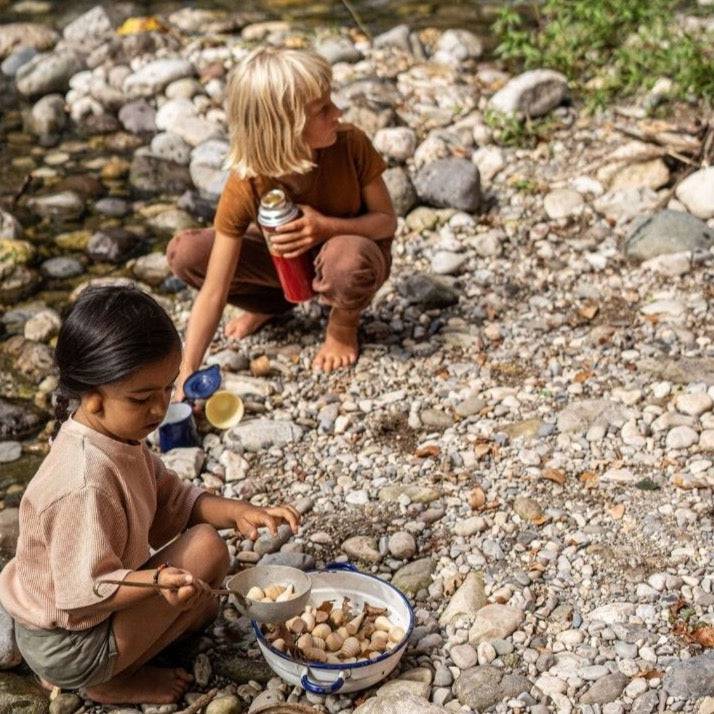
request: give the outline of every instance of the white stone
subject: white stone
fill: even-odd
[[[714,401],[707,393],[685,393],[678,395],[675,403],[677,410],[682,413],[692,416],[699,416],[706,412],[711,410],[714,403]]]
[[[489,184],[496,175],[502,170],[505,165],[505,161],[502,150],[496,146],[485,146],[476,150],[472,155],[472,160],[479,170],[482,184]]]
[[[570,189],[557,189],[547,194],[544,199],[544,209],[549,218],[554,219],[558,219],[563,218],[580,213],[584,204],[581,194],[574,190]]]
[[[415,131],[408,127],[389,127],[381,129],[375,134],[373,142],[375,149],[386,157],[394,159],[398,161],[404,161],[412,157],[416,148],[417,139]]]
[[[693,214],[702,219],[709,219],[714,217],[714,166],[709,166],[692,173],[677,186],[675,193],[677,197],[687,208]]]
[[[591,610],[585,617],[588,621],[600,621],[609,625],[623,623],[627,622],[630,616],[634,614],[635,610],[635,605],[627,602],[613,602]]]
[[[187,448],[176,448],[161,455],[164,465],[169,469],[175,471],[179,478],[186,480],[191,480],[197,477],[205,460],[205,453],[200,447],[189,447]]]
[[[685,449],[697,443],[699,438],[695,430],[688,426],[677,426],[669,431],[666,438],[666,445],[667,449]]]
[[[193,76],[195,72],[193,65],[187,60],[180,58],[162,58],[150,62],[143,66],[137,71],[127,77],[124,82],[123,89],[126,94],[132,97],[146,97],[153,96],[161,92],[169,83],[182,78]]]
[[[534,117],[545,114],[559,104],[566,97],[568,90],[566,77],[560,73],[546,69],[536,69],[524,73],[512,79],[490,99],[490,103],[493,108],[505,114],[521,114]]]

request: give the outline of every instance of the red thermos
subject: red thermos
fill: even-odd
[[[308,251],[295,258],[286,258],[274,253],[271,246],[271,237],[278,227],[295,219],[300,215],[299,209],[287,197],[284,191],[280,189],[274,189],[265,194],[261,199],[258,215],[258,222],[263,232],[286,299],[291,302],[296,303],[306,301],[315,295],[312,286],[314,271],[312,259]]]

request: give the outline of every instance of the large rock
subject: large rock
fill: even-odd
[[[0,59],[7,57],[16,49],[29,47],[42,51],[50,49],[57,41],[59,36],[52,28],[45,24],[26,22],[17,22],[0,25]]]
[[[205,460],[205,453],[200,447],[183,447],[173,449],[161,455],[161,459],[166,467],[176,472],[179,477],[184,480],[192,480],[198,476]]]
[[[449,710],[431,703],[424,698],[411,693],[401,692],[394,692],[383,696],[378,696],[369,699],[354,710],[354,714],[446,714]]]
[[[460,158],[445,158],[431,162],[422,167],[415,177],[414,183],[418,196],[423,202],[440,207],[449,207],[469,212],[478,211],[481,201],[480,178],[478,168],[470,161]]]
[[[677,187],[675,192],[678,199],[686,206],[689,211],[699,218],[706,219],[714,218],[714,166],[709,166],[693,173],[683,180]]]
[[[64,27],[63,34],[64,39],[72,43],[87,43],[88,40],[96,40],[104,37],[110,34],[113,30],[113,25],[112,21],[104,7],[100,5],[96,5],[95,7],[80,15]]]
[[[132,161],[129,180],[131,185],[141,192],[152,194],[164,193],[179,194],[191,188],[192,184],[191,175],[186,167],[169,161],[165,161],[152,156],[135,153]]]
[[[624,688],[630,681],[628,677],[620,672],[616,672],[604,676],[597,680],[583,695],[580,700],[582,704],[606,704],[614,701],[621,695]]]
[[[59,94],[50,94],[41,98],[32,108],[30,116],[30,121],[32,129],[35,133],[41,137],[52,137],[58,135],[66,125],[67,116],[65,109],[65,101],[63,96]]]
[[[123,90],[127,95],[137,97],[145,97],[154,96],[162,91],[169,83],[181,78],[193,76],[195,72],[193,65],[187,60],[180,58],[162,58],[150,62],[143,66],[137,71],[127,77],[123,84]]]
[[[471,620],[475,618],[479,610],[485,606],[487,601],[484,586],[483,576],[476,572],[471,572],[466,576],[465,580],[453,596],[440,618],[440,624],[445,627],[458,617],[465,617]]]
[[[47,714],[49,707],[49,693],[45,690],[30,677],[22,677],[14,673],[6,672],[0,675],[0,712],[11,714]]]
[[[714,695],[714,652],[709,651],[704,654],[681,662],[676,662],[665,676],[663,685],[665,690],[672,696],[686,699],[691,701],[702,697]]]
[[[392,584],[399,589],[410,594],[415,594],[423,589],[427,589],[432,581],[431,577],[435,564],[431,558],[423,558],[405,565],[396,572],[392,580]]]
[[[416,192],[407,172],[401,167],[393,167],[386,170],[382,176],[392,201],[396,214],[400,216],[405,216],[411,209],[417,201],[417,197]]]
[[[16,85],[19,92],[26,96],[44,95],[55,92],[65,93],[69,86],[69,79],[83,68],[82,62],[74,52],[61,52],[40,54],[21,67],[16,74]]]
[[[511,80],[491,98],[490,105],[496,110],[506,114],[515,114],[533,117],[544,115],[563,101],[567,95],[568,91],[567,80],[561,73],[546,69],[538,69],[526,72]]]
[[[628,258],[639,260],[647,260],[657,256],[695,250],[708,250],[714,243],[714,230],[701,220],[687,213],[670,210],[664,210],[646,217],[635,223],[630,234],[625,243],[624,250]]]
[[[504,698],[513,698],[524,692],[528,692],[532,685],[527,678],[519,674],[508,674],[502,669],[489,665],[472,667],[471,669],[464,670],[454,685],[454,693],[461,704],[470,707],[474,710],[484,712]]]
[[[228,172],[222,168],[229,149],[228,142],[217,139],[211,139],[196,147],[191,153],[190,175],[194,185],[202,196],[212,201],[217,201],[221,194],[228,178]]]
[[[523,621],[524,617],[523,611],[513,607],[499,604],[489,604],[481,608],[476,614],[474,623],[469,632],[469,642],[476,646],[482,642],[505,638],[515,631]]]
[[[373,564],[379,562],[382,557],[379,551],[378,546],[374,538],[367,536],[358,535],[347,539],[342,545],[343,551],[351,558],[359,561]]]
[[[280,447],[297,440],[302,436],[303,430],[291,421],[266,419],[261,418],[249,420],[234,427],[227,433],[225,439],[228,446],[232,444],[240,444],[248,451],[257,452],[275,446]]]

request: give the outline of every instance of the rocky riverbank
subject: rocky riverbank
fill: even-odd
[[[202,448],[171,452],[165,458],[182,476],[215,491],[265,504],[285,499],[304,513],[299,536],[262,537],[254,544],[226,533],[234,563],[277,562],[308,568],[345,558],[401,587],[414,601],[418,623],[396,680],[359,695],[318,697],[271,678],[246,623],[231,606],[191,651],[174,652],[195,668],[197,684],[189,700],[216,686],[220,691],[208,714],[231,713],[279,701],[308,703],[327,712],[435,714],[448,711],[619,712],[714,711],[714,659],[708,651],[714,630],[712,489],[714,485],[714,352],[712,326],[714,219],[711,112],[703,103],[668,105],[666,78],[638,100],[590,117],[570,98],[566,78],[545,68],[514,77],[483,56],[483,41],[466,31],[412,31],[402,25],[370,41],[356,32],[304,32],[283,22],[255,22],[238,14],[185,9],[145,24],[126,24],[132,9],[123,3],[109,14],[99,6],[62,29],[36,24],[0,25],[3,92],[0,239],[0,301],[4,303],[0,413],[0,545],[6,557],[13,552],[20,494],[45,448],[54,386],[50,352],[68,300],[89,281],[134,280],[157,295],[184,328],[194,294],[169,275],[162,249],[174,230],[209,223],[225,177],[221,167],[227,146],[223,102],[227,72],[257,42],[315,46],[333,62],[336,97],[349,120],[365,128],[390,165],[385,177],[401,217],[391,276],[364,319],[361,358],[354,371],[325,376],[309,372],[325,315],[313,304],[235,346],[217,336],[208,362],[222,365],[225,382],[246,400],[246,419],[227,433],[205,433]],[[0,674],[0,711],[45,712],[47,701],[22,670]],[[52,712],[103,711],[66,693],[52,703]],[[0,637],[0,662],[17,663],[10,642]],[[533,132],[509,116],[541,117]],[[166,714],[180,707],[143,707],[144,714]]]

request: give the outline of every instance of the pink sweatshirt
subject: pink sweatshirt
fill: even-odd
[[[77,613],[72,610],[96,604],[113,594],[118,586],[102,585],[99,598],[93,591],[94,582],[100,578],[122,579],[132,570],[139,569],[150,556],[150,548],[159,549],[186,528],[195,501],[204,492],[187,482],[183,482],[163,465],[162,461],[143,444],[129,444],[112,439],[70,418],[62,427],[48,455],[29,484],[20,504],[19,520],[20,532],[16,555],[0,573],[0,602],[13,617],[29,628],[82,630],[94,626],[108,617],[110,613]]]

